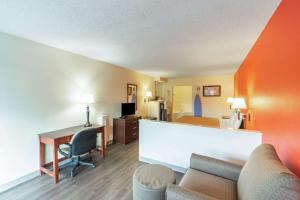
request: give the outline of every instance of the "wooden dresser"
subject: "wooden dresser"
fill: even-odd
[[[137,139],[138,139],[139,133],[139,124],[138,120],[142,118],[138,116],[129,116],[131,117],[123,118],[114,118],[113,121],[113,142],[116,143],[127,144]]]

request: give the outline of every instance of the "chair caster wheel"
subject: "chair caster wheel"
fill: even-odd
[[[72,178],[77,174],[75,172],[71,172],[71,176]]]

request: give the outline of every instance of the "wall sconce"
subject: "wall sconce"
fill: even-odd
[[[150,91],[146,91],[146,97],[145,95],[144,100],[145,104],[147,102],[149,102],[149,101],[152,96],[152,92]]]

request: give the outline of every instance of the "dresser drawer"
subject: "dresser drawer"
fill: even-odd
[[[126,121],[125,129],[126,131],[126,143],[128,143],[137,139],[138,137],[139,132],[138,119],[133,119]]]
[[[138,131],[138,127],[139,128],[137,125],[133,124],[130,124],[125,126],[126,132],[131,132]]]
[[[136,139],[138,138],[139,128],[138,126],[129,126],[127,127],[126,128],[126,138],[130,138],[128,139],[131,140],[131,141]]]
[[[126,121],[125,125],[126,131],[129,131],[138,129],[138,120],[129,120],[127,121]]]
[[[118,143],[127,144],[139,138],[139,121],[140,117],[136,117],[132,118],[115,118],[114,121],[114,131],[113,129],[114,137],[114,142]]]
[[[126,132],[125,140],[125,144],[129,143],[137,139],[138,137],[138,131],[136,130],[137,131],[131,130],[133,131],[128,132],[130,131]]]
[[[131,120],[126,120],[125,124],[126,122],[126,125],[133,125],[138,126],[138,119],[129,119]]]
[[[138,133],[138,131],[131,131],[133,132],[128,132],[127,135],[128,137],[133,139],[137,139]]]

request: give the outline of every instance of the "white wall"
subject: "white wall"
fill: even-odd
[[[163,84],[164,97],[172,106],[172,88],[175,86],[193,86],[193,100],[197,92],[197,87],[201,88],[200,96],[202,103],[202,111],[203,116],[208,117],[219,118],[223,115],[228,115],[230,112],[229,106],[226,102],[226,98],[234,96],[234,75],[225,75],[223,76],[206,76],[202,77],[184,78],[169,79],[167,83]],[[202,87],[206,85],[221,85],[221,97],[203,97],[202,92]]]
[[[83,124],[85,121],[85,105],[81,105],[75,102],[75,96],[85,93],[93,93],[95,96],[96,103],[91,106],[91,122],[102,122],[102,115],[107,114],[111,117],[115,117],[120,116],[120,102],[126,102],[126,83],[133,83],[138,84],[138,113],[145,116],[147,112],[147,108],[142,98],[146,90],[150,90],[154,91],[153,78],[103,62],[98,61],[16,37],[0,33],[0,153],[0,185],[11,181],[35,171],[39,169],[39,157],[38,134],[44,132],[66,127]]]
[[[244,164],[255,147],[261,144],[262,140],[262,134],[258,132],[242,130],[234,130],[210,128],[198,126],[188,125],[166,122],[162,122],[146,120],[140,120],[139,145],[139,156],[141,161],[153,163],[159,163],[167,165],[178,171],[183,171],[189,167],[191,153],[195,153],[232,162],[240,165]]]

